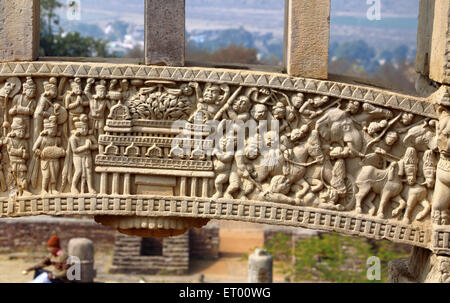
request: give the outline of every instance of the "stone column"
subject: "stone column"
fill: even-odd
[[[145,57],[147,65],[184,66],[185,60],[185,0],[145,0],[145,9],[146,13],[145,20]]]
[[[419,16],[418,41],[416,63],[416,71],[423,76],[427,77],[436,82],[444,84],[450,84],[450,0],[421,0]]]
[[[388,279],[390,283],[450,283],[450,257],[443,255],[437,255],[426,249],[417,247],[413,247],[410,258],[408,259],[400,259],[389,262],[388,269],[389,273],[389,277]]]
[[[257,248],[253,254],[249,256],[248,267],[248,283],[272,283],[273,267],[273,259],[271,255],[267,253],[267,251],[263,249]]]
[[[78,257],[81,263],[80,266],[80,281],[75,281],[73,282],[89,283],[93,283],[96,273],[94,266],[94,245],[92,241],[88,239],[84,238],[74,238],[69,241],[68,246],[68,251],[69,257]]]
[[[435,0],[420,0],[419,17],[418,25],[417,44],[417,49],[415,67],[416,65],[416,71],[422,75],[429,76],[430,66],[431,45],[433,30],[434,14],[435,4]]]
[[[330,36],[330,0],[286,0],[285,33],[285,57],[284,61],[286,66],[287,72],[290,76],[320,79],[328,79],[328,73],[329,42]]]
[[[0,62],[17,61],[32,61],[37,59],[39,50],[40,15],[40,0],[5,0],[0,2]]]

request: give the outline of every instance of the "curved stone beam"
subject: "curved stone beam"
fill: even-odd
[[[432,232],[428,225],[414,226],[400,223],[389,222],[368,216],[348,214],[336,211],[306,207],[293,206],[267,202],[255,201],[215,200],[209,199],[156,196],[140,196],[118,197],[91,195],[59,195],[42,197],[19,198],[15,201],[0,200],[0,217],[19,217],[43,215],[61,216],[65,215],[110,216],[120,216],[144,218],[161,218],[170,217],[216,219],[298,227],[334,232],[379,240],[384,239],[400,243],[432,249],[438,249],[431,242]]]
[[[0,176],[0,217],[11,217],[41,215],[90,215],[103,224],[111,225],[126,233],[146,235],[145,230],[153,230],[152,235],[170,236],[185,231],[191,226],[200,226],[212,218],[309,228],[375,239],[384,239],[429,249],[440,254],[450,254],[449,228],[442,171],[447,170],[446,145],[436,139],[446,131],[448,92],[444,86],[433,97],[421,98],[361,85],[292,77],[282,74],[237,70],[148,66],[117,64],[57,62],[0,63],[0,96],[2,100],[2,169]],[[194,148],[200,142],[208,152],[219,147],[206,137],[211,134],[196,122],[187,125],[183,132],[172,129],[174,121],[198,113],[220,119],[256,119],[258,110],[280,123],[282,144],[277,164],[261,165],[263,159],[251,157],[223,159]],[[171,152],[186,149],[184,145],[173,145],[177,136],[185,132],[197,134],[200,138],[190,139],[194,147],[185,158],[178,158]],[[23,110],[25,97],[34,86],[37,110]],[[437,170],[441,188],[431,211]],[[259,143],[271,139],[265,135],[246,139],[246,147],[251,147],[253,138]],[[221,186],[230,189],[232,181],[236,188],[217,198]],[[234,106],[240,102],[244,110],[239,114]],[[242,163],[246,164],[248,175],[243,174]],[[438,166],[438,147],[442,155]]]

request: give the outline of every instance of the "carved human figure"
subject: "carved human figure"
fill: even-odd
[[[19,78],[15,77],[6,80],[5,84],[0,89],[0,98],[1,122],[3,129],[3,136],[6,136],[9,128],[8,107],[8,101],[10,98],[14,98],[15,94],[20,90],[21,86],[21,82]]]
[[[436,183],[432,203],[432,219],[435,224],[442,225],[446,225],[450,224],[449,208],[450,204],[450,139],[449,141],[450,133],[450,115],[444,107],[440,107],[438,111],[439,115],[439,121],[437,129],[437,143],[440,154],[440,159],[437,166]]]
[[[28,169],[27,165],[27,161],[29,158],[29,148],[27,134],[27,127],[25,121],[19,117],[14,117],[11,126],[11,131],[8,135],[6,139],[7,150],[9,157],[9,170],[13,180],[16,184],[18,191],[19,196],[29,194],[28,190],[27,173]]]
[[[206,84],[203,93],[198,83],[194,83],[194,87],[196,92],[197,100],[197,110],[189,119],[189,121],[193,121],[193,120],[199,112],[203,115],[203,121],[213,119],[220,109],[226,102],[230,94],[230,89],[228,85],[224,84],[220,85],[209,83]]]
[[[33,147],[33,151],[36,157],[40,158],[40,164],[42,175],[42,193],[45,194],[49,193],[52,194],[57,193],[57,187],[58,177],[60,173],[60,159],[65,157],[65,151],[60,144],[62,144],[61,139],[58,135],[58,125],[56,116],[52,116],[44,120],[44,128]],[[33,168],[37,170],[37,167]]]
[[[379,121],[371,122],[367,128],[366,129],[367,132],[369,136],[373,136],[382,131],[388,126],[388,121],[386,120],[383,120]]]
[[[23,85],[23,93],[14,97],[8,114],[12,117],[20,117],[25,123],[28,130],[31,127],[30,122],[31,117],[32,117],[36,107],[35,94],[36,96],[36,86],[34,82],[31,77],[27,77],[26,81]]]
[[[80,78],[76,78],[70,81],[71,90],[67,91],[64,100],[64,107],[68,110],[69,114],[69,130],[71,134],[75,129],[74,122],[75,118],[79,118],[81,115],[85,113],[85,109],[89,104],[89,100],[87,100],[84,93],[83,93],[81,80]]]
[[[306,142],[300,142],[310,133],[303,128],[299,129],[296,129],[291,132],[291,140],[294,146],[284,152],[285,163],[285,167],[288,172],[289,179],[292,186],[291,191],[295,193],[297,199],[302,199],[312,188],[315,193],[323,187],[322,181],[313,177],[312,186],[305,180],[305,176],[308,169],[314,170],[314,165],[323,163],[324,156],[320,147],[319,137],[317,131],[313,131],[311,135]]]
[[[238,193],[237,199],[247,199],[253,192],[255,188],[258,184],[255,180],[256,174],[254,170],[253,162],[259,155],[259,140],[253,137],[247,139],[245,149],[245,151],[238,151],[235,155],[231,170],[229,181],[229,185],[224,195],[224,198],[229,199],[234,199],[234,195]]]
[[[322,96],[317,96],[315,97],[310,99],[302,105],[302,106],[299,111],[301,115],[308,117],[309,119],[313,119],[321,115],[324,112],[319,108],[321,107],[329,102],[330,100],[328,96],[320,97]]]
[[[393,119],[393,114],[390,110],[383,108],[375,106],[369,103],[364,103],[362,106],[362,112],[354,118],[362,124],[362,126],[366,127],[372,124],[372,129],[378,128],[382,128],[387,126],[387,120]],[[376,120],[386,121],[381,123],[379,122],[381,121],[375,122],[373,125],[372,122]],[[374,131],[377,132],[378,130]]]
[[[291,192],[291,183],[288,176],[281,175],[277,175],[272,178],[270,182],[269,188],[267,190],[260,194],[260,199],[270,202],[288,204],[292,205],[296,204],[300,204],[300,199],[297,199],[289,197],[289,193]]]
[[[92,151],[98,150],[98,143],[94,136],[89,134],[88,117],[83,114],[75,121],[76,131],[69,139],[69,144],[67,150],[67,155],[64,170],[71,168],[73,163],[74,170],[71,189],[71,194],[85,193],[85,187],[87,184],[87,189],[90,194],[94,194],[97,192],[94,188],[94,169],[92,157]],[[68,176],[66,171],[63,172],[64,177]]]
[[[288,114],[287,111],[287,107],[281,102],[277,102],[273,108],[272,110],[274,119],[278,120],[279,126],[279,131],[280,133],[284,133],[286,131],[290,131],[290,128],[287,120],[286,119]]]
[[[43,129],[43,120],[50,117],[54,112],[54,107],[53,100],[58,96],[57,83],[57,79],[52,77],[49,80],[44,82],[44,91],[40,97],[36,109],[34,113],[34,135],[35,141]]]
[[[232,103],[224,106],[214,118],[222,121],[219,124],[218,129],[220,129],[234,134],[234,136],[239,136],[238,133],[244,129],[246,122],[250,120],[250,115],[249,111],[252,106],[252,103],[249,98],[245,95],[241,95],[230,102]],[[236,122],[231,125],[232,130],[227,129],[227,122],[231,120]],[[246,131],[244,135],[246,137],[250,134]]]
[[[259,142],[260,146],[259,153],[258,157],[254,160],[254,164],[256,175],[256,181],[261,184],[268,181],[269,177],[274,177],[274,176],[287,174],[287,170],[285,170],[284,160],[284,156],[281,152],[278,140],[278,133],[274,131],[270,131],[262,135],[256,137],[263,140]]]
[[[374,152],[367,155],[363,160],[364,165],[371,165],[379,169],[383,169],[387,168],[388,164],[387,162],[386,155],[390,153],[394,145],[398,142],[399,138],[398,132],[393,131],[389,131],[385,136],[383,140],[374,144]]]
[[[250,119],[250,115],[249,111],[252,105],[251,101],[250,100],[247,96],[243,95],[241,96],[240,96],[233,102],[232,106],[228,109],[227,113],[230,120],[246,122]]]
[[[232,164],[234,159],[234,153],[235,139],[232,137],[227,137],[225,136],[220,139],[220,148],[215,148],[212,154],[213,157],[215,157],[214,162],[214,170],[216,174],[215,183],[215,188],[216,192],[212,198],[215,199],[223,198],[225,190],[224,186],[229,182],[230,174],[232,168]]]
[[[256,127],[258,131],[258,134],[263,134],[263,128],[262,130],[264,123],[268,128],[267,120],[268,122],[268,109],[266,105],[262,104],[254,104],[251,110],[251,121],[254,127]]]
[[[95,87],[95,92],[94,96],[91,92],[92,86],[94,83],[94,79],[91,78],[87,80],[87,84],[85,88],[85,93],[89,100],[89,104],[90,112],[89,110],[90,127],[94,132],[94,136],[98,138],[98,137],[104,133],[106,111],[110,109],[110,101],[107,95],[106,81],[101,80]]]
[[[406,197],[406,208],[404,216],[403,221],[408,224],[412,221],[412,215],[413,211],[419,203],[423,208],[421,212],[416,215],[416,220],[423,220],[430,212],[431,208],[431,204],[428,199],[428,189],[433,189],[435,183],[436,169],[436,162],[434,152],[429,150],[424,153],[423,158],[423,174],[425,178],[424,184],[418,184],[406,186],[403,191],[403,197]]]
[[[411,125],[414,119],[414,114],[405,112],[405,113],[402,114],[401,121],[404,126],[407,126]]]
[[[124,104],[128,105],[130,101],[137,93],[137,92],[134,86],[131,86],[130,88],[130,84],[128,80],[127,79],[123,79],[120,83],[121,91],[122,95],[122,99],[124,103]]]

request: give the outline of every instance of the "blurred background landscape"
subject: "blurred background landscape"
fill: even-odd
[[[370,79],[380,84],[385,84],[413,94],[415,77],[414,64],[416,49],[419,0],[381,0],[381,20],[369,20],[366,15],[370,7],[365,0],[331,0],[330,73]],[[284,0],[186,0],[186,57],[188,61],[227,63],[256,64],[282,66],[283,52]],[[90,1],[80,0],[80,7],[76,2],[61,0],[43,0],[41,4],[41,17],[42,21],[41,36],[41,56],[98,57],[111,57],[142,58],[144,42],[144,0],[102,0]],[[80,20],[71,20],[68,14],[73,9],[80,11]]]

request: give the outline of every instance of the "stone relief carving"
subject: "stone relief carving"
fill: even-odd
[[[0,86],[0,96],[2,103],[2,168],[0,175],[1,196],[34,199],[41,196],[60,197],[79,195],[87,197],[147,197],[162,195],[170,197],[203,198],[213,201],[253,201],[323,210],[423,227],[432,223],[441,226],[449,225],[448,174],[447,159],[448,149],[446,129],[450,115],[442,105],[437,116],[425,113],[402,111],[400,107],[359,101],[345,96],[335,97],[317,92],[288,90],[259,86],[217,83],[213,82],[129,79],[101,79],[93,77],[12,77]],[[111,224],[111,218],[104,218]]]

